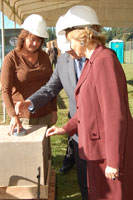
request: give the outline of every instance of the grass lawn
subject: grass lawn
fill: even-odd
[[[76,167],[73,168],[68,174],[64,175],[59,174],[59,169],[62,165],[62,162],[66,151],[67,141],[67,136],[55,136],[51,137],[52,160],[52,166],[56,171],[56,200],[81,200],[81,198],[79,188],[77,181],[76,172]],[[67,119],[68,107],[68,99],[63,89],[60,94],[58,96],[58,120],[56,124],[56,125],[61,127],[63,125],[67,122],[68,118]],[[130,108],[132,114],[133,116],[133,65],[127,64],[123,64],[123,68],[125,72],[127,81],[128,92]],[[0,121],[2,121],[2,115],[0,115]],[[0,106],[0,114],[2,109],[1,104]],[[7,118],[7,124],[9,121],[7,116]]]
[[[125,72],[126,76],[128,91],[128,96],[129,102],[130,110],[132,114],[133,117],[133,64],[123,64],[123,68]]]

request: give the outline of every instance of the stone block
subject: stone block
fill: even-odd
[[[0,186],[24,186],[37,185],[38,181],[37,177],[38,173],[38,169],[40,166],[40,183],[41,185],[45,185],[47,177],[48,165],[48,138],[45,137],[45,135],[47,127],[46,126],[34,125],[30,126],[28,125],[23,127],[26,129],[26,133],[28,133],[24,136],[10,136],[8,132],[9,128],[9,126],[5,126],[1,125],[0,128],[0,182]]]

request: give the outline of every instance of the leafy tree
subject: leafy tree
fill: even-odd
[[[102,32],[106,35],[107,43],[112,40],[115,39],[120,39],[124,41],[132,40],[133,38],[133,28],[104,28],[103,27]]]
[[[47,42],[52,40],[56,39],[56,37],[55,28],[53,27],[51,27],[47,29],[49,35],[49,39],[48,37]]]
[[[110,27],[104,27],[103,29],[102,27],[102,32],[106,37],[106,42],[109,43],[109,41],[113,40],[114,39],[120,39],[124,41],[126,41],[133,40],[133,28],[119,28],[121,27],[116,28],[112,27],[114,28]],[[57,39],[56,38],[55,27],[50,27],[47,29],[49,36],[49,38],[45,41],[47,42],[53,40]]]

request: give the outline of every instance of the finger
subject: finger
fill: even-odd
[[[52,131],[55,131],[56,129],[55,125],[54,127],[53,125],[52,127],[47,129],[47,131],[48,133]]]
[[[113,173],[109,174],[106,174],[106,177],[112,180],[116,180],[118,177],[118,175],[116,174],[111,174]]]
[[[20,102],[17,102],[15,106],[15,109],[16,115],[20,115],[19,114],[20,110],[19,112]]]
[[[112,175],[110,174],[108,174],[108,178],[111,179],[112,179]]]
[[[56,131],[51,131],[53,130],[46,132],[46,137],[48,137],[56,134]]]
[[[20,124],[17,124],[17,134],[21,133],[20,132],[20,128],[21,130]]]
[[[10,124],[9,129],[9,134],[12,135],[12,124]]]
[[[19,114],[18,109],[18,102],[15,106],[15,111],[17,116]]]
[[[46,137],[52,136],[57,134],[55,133],[57,132],[52,132],[47,134],[46,132]]]
[[[119,173],[115,173],[113,177],[112,176],[112,180],[116,180],[119,176]]]
[[[111,179],[114,177],[111,173],[107,173],[105,174],[106,178]]]
[[[18,115],[23,114],[25,107],[24,108],[24,103],[22,102],[17,102],[16,106],[15,104],[15,109],[16,115]]]
[[[9,133],[11,133],[12,125],[11,121],[10,123],[9,128]]]
[[[12,124],[12,128],[11,133],[13,135],[16,125],[14,124]]]
[[[17,133],[21,133],[20,132],[23,127],[21,122],[18,116],[17,127]]]
[[[10,135],[13,135],[14,129],[14,127],[12,123],[10,130]]]
[[[55,126],[53,126],[47,130],[46,133],[46,137],[50,136],[54,134],[55,134],[56,129]]]
[[[19,134],[22,130],[23,132],[23,127],[21,123],[19,126]]]
[[[119,176],[119,174],[116,174],[115,177],[118,178]]]
[[[14,128],[13,127],[14,121],[12,117],[11,119],[9,129],[9,134],[12,135],[13,133]]]

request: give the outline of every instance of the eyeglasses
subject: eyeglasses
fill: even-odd
[[[30,42],[34,42],[41,43],[42,40],[39,38],[33,37],[29,37],[27,38]]]

